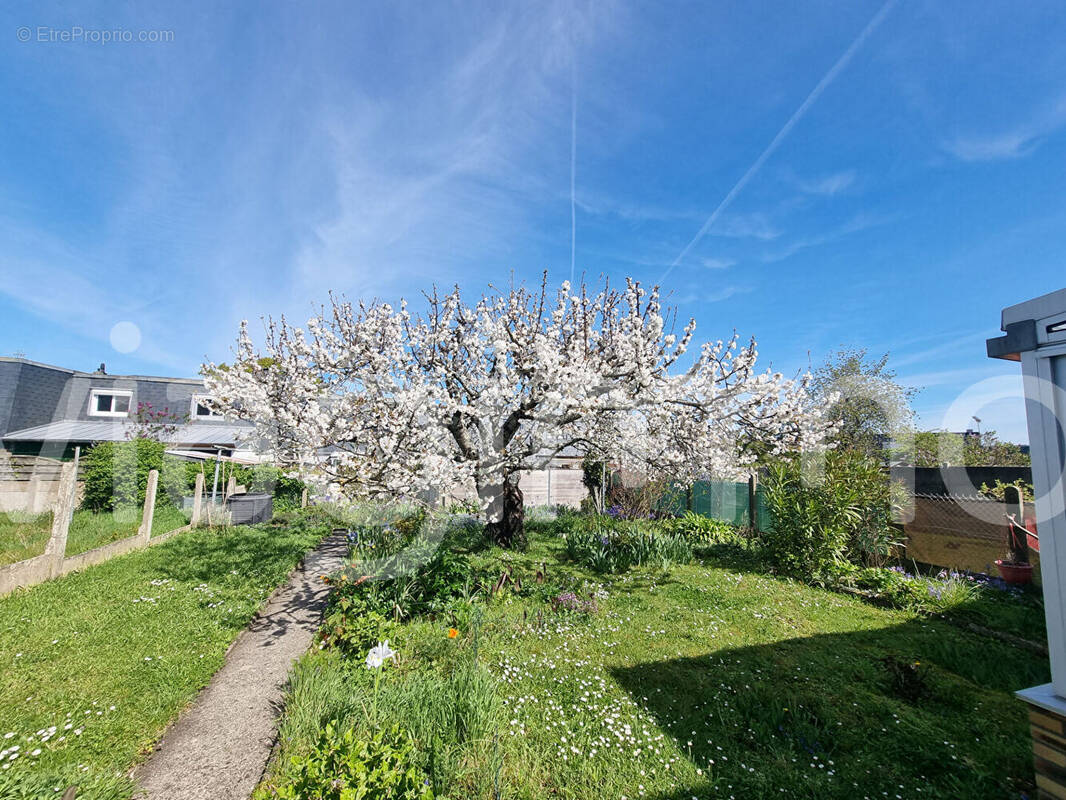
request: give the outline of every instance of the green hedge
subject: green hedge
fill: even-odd
[[[160,472],[160,482],[157,494],[157,504],[172,505],[179,503],[184,490],[184,470],[181,460],[165,454],[166,444],[144,438],[123,442],[100,442],[93,446],[85,456],[83,508],[97,511],[112,510],[123,507],[143,505],[149,471],[154,469]]]

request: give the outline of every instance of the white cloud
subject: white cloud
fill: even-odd
[[[958,159],[967,162],[1006,160],[1024,157],[1038,148],[1044,139],[1066,125],[1066,98],[1061,98],[1030,119],[1006,130],[959,135],[943,143],[943,149]]]
[[[733,266],[737,263],[735,260],[726,258],[705,257],[700,260],[700,265],[709,270],[722,270],[727,269]]]
[[[890,222],[893,218],[889,216],[876,215],[860,212],[846,222],[826,232],[798,238],[787,244],[781,249],[764,256],[763,260],[768,263],[784,260],[804,249],[828,244],[855,233]]]
[[[701,304],[721,302],[737,295],[747,293],[751,291],[750,287],[734,285],[729,285],[706,291],[690,291],[675,298],[667,298],[671,301],[679,305]]]
[[[732,238],[753,238],[766,241],[776,239],[782,234],[781,230],[771,223],[767,215],[761,212],[756,212],[747,214],[725,214],[718,217],[707,231],[708,235]]]
[[[840,193],[851,187],[855,182],[857,175],[856,170],[847,170],[814,178],[802,179],[797,177],[796,182],[798,186],[804,193],[817,195],[830,196]]]

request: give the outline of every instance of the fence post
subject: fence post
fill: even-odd
[[[76,483],[77,465],[73,462],[67,462],[62,465],[59,490],[54,512],[51,533],[45,552],[50,558],[50,577],[56,577],[62,574],[62,567],[65,556],[69,528],[73,513],[77,487]]]
[[[198,527],[201,521],[203,497],[204,485],[204,474],[201,472],[196,474],[194,490],[194,498],[191,521],[190,522],[192,528]]]
[[[1007,516],[1013,516],[1017,524],[1012,524],[1010,520],[1007,521],[1007,540],[1009,548],[1010,558],[1018,563],[1029,564],[1028,536],[1024,528],[1024,500],[1021,491],[1017,486],[1009,485],[1004,490],[1005,509]]]
[[[756,473],[751,473],[748,482],[748,504],[749,524],[753,532],[758,532],[758,518],[757,499],[758,479]]]
[[[308,504],[308,489],[305,487],[302,492],[301,504],[301,508],[306,508]]]
[[[142,520],[139,532],[139,536],[147,543],[151,535],[158,479],[158,470],[150,470],[148,476]]]

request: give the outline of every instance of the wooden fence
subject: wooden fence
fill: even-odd
[[[152,538],[152,527],[158,483],[158,471],[152,469],[149,473],[140,525],[133,536],[118,540],[70,557],[66,556],[67,539],[70,525],[77,502],[77,466],[75,462],[63,463],[57,501],[54,507],[51,534],[43,554],[0,568],[0,596],[94,565],[102,563],[120,555],[163,542],[176,535],[200,525],[203,506],[203,475],[197,475],[192,518],[190,524]]]

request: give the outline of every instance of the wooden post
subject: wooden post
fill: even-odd
[[[152,527],[158,480],[158,470],[149,470],[142,517],[142,521],[138,535],[143,539],[145,543],[150,539]]]
[[[194,490],[194,499],[192,512],[192,516],[190,521],[191,527],[198,527],[200,524],[202,513],[203,497],[205,477],[202,471],[196,474]]]
[[[607,474],[606,461],[601,461],[601,480],[599,490],[599,506],[598,510],[600,514],[603,514],[605,510],[605,502],[607,487]]]
[[[67,462],[62,465],[58,498],[54,509],[51,535],[45,550],[45,554],[51,556],[50,577],[56,577],[62,574],[62,567],[65,554],[69,528],[73,515],[77,484],[77,465],[73,462]]]
[[[236,477],[231,476],[228,481],[226,486],[226,490],[224,498],[224,501],[234,495],[236,491]]]
[[[748,484],[748,502],[749,524],[753,533],[758,532],[758,521],[757,498],[758,480],[756,472],[750,474]]]
[[[302,491],[301,508],[306,508],[308,504],[308,490],[306,486]]]

